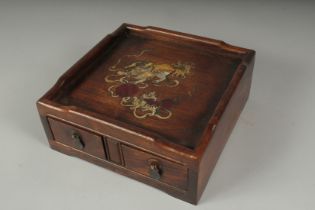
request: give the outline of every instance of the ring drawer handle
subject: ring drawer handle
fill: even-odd
[[[147,162],[149,162],[149,176],[154,179],[159,180],[161,177],[161,172],[162,172],[160,167],[158,161],[153,159],[151,159]]]
[[[80,134],[76,132],[73,132],[71,138],[72,136],[72,138],[74,142],[75,147],[78,149],[82,150],[84,147],[85,146]]]

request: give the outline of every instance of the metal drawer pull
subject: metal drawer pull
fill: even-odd
[[[149,162],[149,176],[154,179],[159,180],[161,177],[161,173],[162,173],[161,169],[157,160],[151,159],[147,162]]]
[[[71,138],[72,136],[73,141],[74,139],[74,144],[76,148],[82,150],[84,147],[85,146],[80,134],[76,132],[73,132]]]

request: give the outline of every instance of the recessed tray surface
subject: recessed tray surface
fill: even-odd
[[[222,46],[213,41],[198,41],[198,37],[151,27],[141,27],[130,25],[123,25],[112,37],[110,43],[106,47],[95,46],[100,53],[91,59],[88,65],[83,65],[71,78],[68,84],[64,84],[61,91],[54,97],[54,101],[62,105],[73,106],[95,113],[99,116],[129,125],[149,132],[168,142],[184,146],[193,149],[198,145],[211,117],[224,93],[227,89],[242,60],[239,54],[231,50],[227,50],[229,45]]]

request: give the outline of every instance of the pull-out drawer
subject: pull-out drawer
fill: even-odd
[[[88,131],[85,130],[76,126],[68,124],[58,120],[56,120],[52,118],[48,118],[49,124],[54,137],[54,140],[63,144],[82,151],[91,155],[99,158],[104,159],[106,158],[105,153],[103,141],[101,136],[92,132]]]
[[[124,157],[125,163],[126,168],[152,178],[156,180],[167,184],[180,189],[185,190],[187,185],[188,173],[187,168],[184,166],[174,162],[165,159],[149,153],[136,149],[126,145],[122,145],[122,152]]]

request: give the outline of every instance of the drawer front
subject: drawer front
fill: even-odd
[[[122,151],[124,158],[125,166],[126,168],[156,180],[181,189],[185,190],[187,185],[188,172],[186,167],[174,162],[165,159],[149,153],[130,147],[126,145],[121,145]]]
[[[48,118],[49,123],[54,137],[54,140],[61,143],[76,149],[87,153],[91,155],[99,158],[104,159],[106,158],[105,153],[103,141],[101,136],[91,132],[69,124],[50,118]]]

